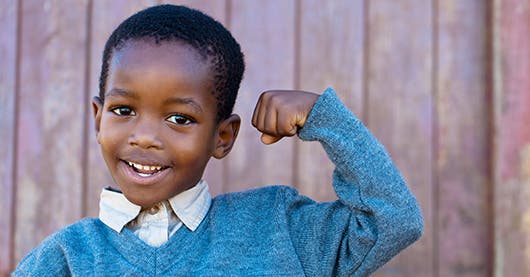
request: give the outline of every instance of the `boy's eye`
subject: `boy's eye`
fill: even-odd
[[[135,115],[135,113],[131,108],[127,107],[118,107],[111,110],[111,111],[116,114],[122,116],[131,116]]]
[[[193,121],[185,116],[179,115],[172,115],[168,117],[167,120],[175,124],[180,125],[188,125],[192,123],[193,123]]]

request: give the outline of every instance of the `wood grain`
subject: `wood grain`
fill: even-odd
[[[17,261],[47,236],[58,229],[79,219],[81,215],[82,170],[81,166],[82,148],[84,92],[86,38],[85,25],[87,1],[80,1],[57,4],[52,1],[24,1],[22,9],[23,15],[21,28],[21,74],[18,131],[16,220],[15,242],[16,244],[15,255]]]
[[[437,92],[436,99],[438,123],[439,121],[436,168],[438,191],[438,207],[437,228],[439,276],[487,276],[491,270],[492,258],[491,231],[490,193],[491,188],[490,171],[491,154],[490,150],[489,113],[490,109],[488,69],[487,18],[487,3],[482,1],[438,1],[438,53]]]
[[[15,129],[16,115],[15,111],[16,91],[16,79],[17,31],[18,7],[17,2],[11,1],[4,5],[0,11],[0,57],[2,57],[2,63],[0,63],[0,153],[0,231],[0,275],[7,274],[11,267],[13,250],[11,236],[12,238],[13,206],[14,201],[13,197],[15,188],[14,179],[15,170],[14,166],[15,144]]]
[[[526,1],[504,0],[496,0],[494,8],[494,53],[495,99],[495,173],[495,276],[530,276],[530,74],[530,2]]]
[[[227,15],[226,11],[227,5],[226,0],[211,1],[207,0],[161,0],[159,4],[165,4],[182,5],[186,6],[190,8],[196,9],[201,11],[212,17],[221,23],[226,26],[227,22]]]
[[[297,85],[298,89],[320,93],[328,86],[333,87],[341,99],[358,117],[362,117],[363,111],[363,74],[364,20],[364,10],[363,1],[300,1],[299,45],[297,50],[299,54],[298,68],[299,80]],[[302,142],[297,140],[297,150],[295,163],[297,167],[296,186],[301,193],[307,195],[316,200],[323,201],[335,199],[336,195],[331,185],[331,178],[334,167],[319,142]]]
[[[417,197],[424,216],[424,234],[418,243],[407,249],[378,271],[374,276],[430,276],[432,272],[433,230],[433,209],[432,204],[433,192],[432,172],[433,168],[432,159],[433,119],[432,86],[433,24],[432,1],[417,0],[417,1],[370,1],[367,8],[368,25],[367,80],[366,123],[373,133],[385,146],[413,192]]]
[[[242,117],[242,124],[238,139],[235,144],[234,148],[227,158],[227,182],[225,186],[225,191],[236,191],[252,187],[273,184],[291,184],[293,179],[293,139],[284,139],[270,146],[263,145],[260,141],[260,133],[251,126],[251,116],[259,96],[262,91],[270,89],[288,89],[294,87],[294,23],[295,1],[276,0],[259,2],[255,1],[233,1],[231,9],[230,27],[231,31],[240,44],[245,55],[247,67],[236,104],[235,111]]]

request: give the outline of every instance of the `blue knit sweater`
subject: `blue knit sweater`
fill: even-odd
[[[302,140],[319,140],[336,166],[333,177],[333,185],[339,200],[326,203],[319,203],[300,195],[292,188],[284,186],[275,186],[222,195],[215,198],[205,219],[195,232],[183,227],[163,245],[157,248],[148,246],[126,228],[119,234],[97,219],[84,219],[59,231],[48,238],[22,260],[15,271],[13,276],[57,276],[61,275],[90,276],[302,276],[367,276],[421,236],[423,225],[422,217],[417,202],[382,146],[363,125],[338,99],[333,90],[328,89],[317,101],[299,135]]]

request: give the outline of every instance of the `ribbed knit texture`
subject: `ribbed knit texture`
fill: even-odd
[[[318,100],[299,135],[302,140],[319,140],[336,167],[333,176],[333,184],[339,200],[333,202],[319,203],[298,194],[295,189],[284,186],[275,186],[222,195],[215,198],[207,216],[195,232],[183,227],[163,245],[157,248],[148,246],[127,229],[118,233],[109,228],[98,219],[85,219],[63,229],[49,237],[20,262],[14,275],[49,276],[71,275],[78,276],[302,276],[367,276],[421,236],[423,222],[417,202],[382,146],[363,125],[338,99],[333,90],[327,89]]]

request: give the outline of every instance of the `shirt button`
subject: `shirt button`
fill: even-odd
[[[154,206],[150,208],[149,207],[148,213],[152,215],[156,214],[160,209],[159,205],[156,205]]]

